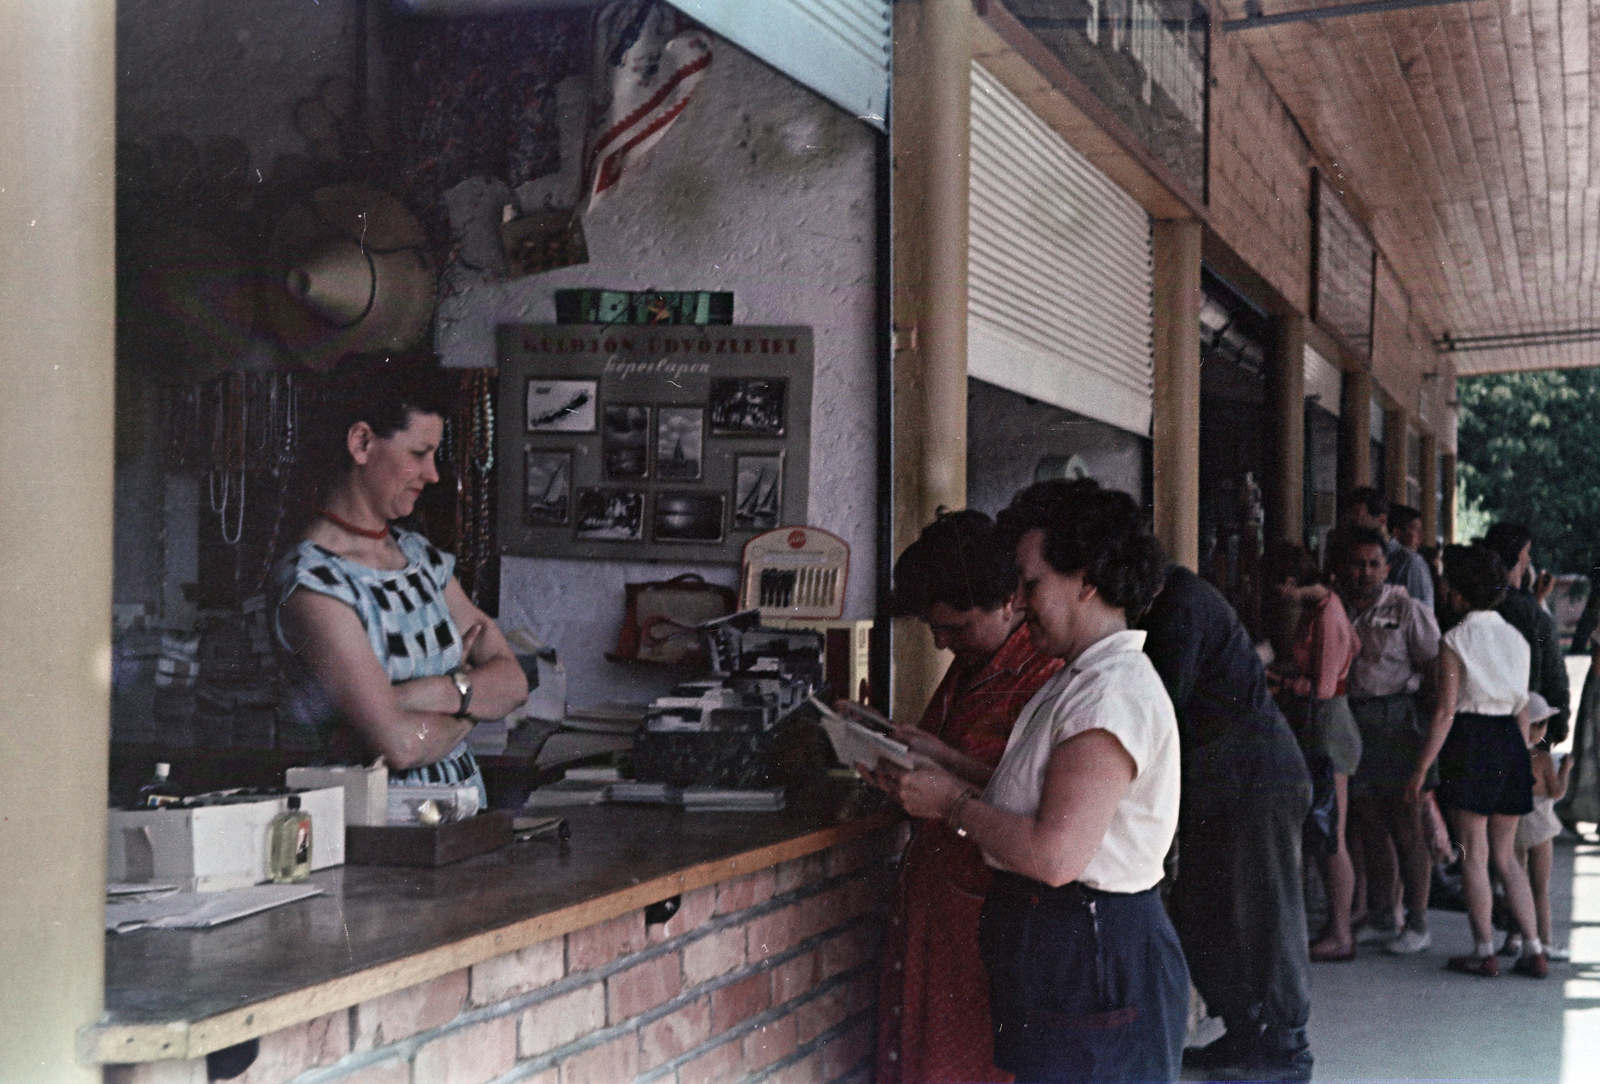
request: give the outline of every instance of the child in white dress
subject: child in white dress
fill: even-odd
[[[1533,777],[1533,810],[1520,819],[1517,832],[1516,847],[1518,858],[1527,871],[1534,900],[1538,932],[1549,959],[1565,961],[1569,958],[1568,948],[1552,943],[1550,895],[1549,891],[1554,839],[1563,828],[1553,809],[1554,804],[1566,795],[1573,764],[1572,757],[1564,757],[1558,767],[1546,741],[1547,720],[1557,713],[1539,693],[1530,692],[1528,707],[1530,721],[1529,748]],[[1508,933],[1499,955],[1516,957],[1521,955],[1523,946],[1521,934]]]

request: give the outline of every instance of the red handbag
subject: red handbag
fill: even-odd
[[[710,583],[697,573],[685,573],[668,580],[626,584],[625,612],[616,650],[606,656],[613,661],[639,661],[677,665],[687,665],[704,661],[703,650],[696,628],[701,623],[734,613],[738,596],[732,587]]]

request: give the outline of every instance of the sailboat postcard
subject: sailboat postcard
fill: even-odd
[[[697,481],[703,476],[704,408],[695,406],[674,406],[662,405],[657,408],[657,444],[656,453],[657,475],[661,479],[677,481]]]
[[[535,449],[529,446],[526,450],[526,483],[525,516],[530,525],[560,525],[569,522],[572,466],[572,452]]]
[[[734,523],[734,530],[770,530],[779,526],[782,512],[784,458],[782,453],[756,455],[740,455],[736,457]]]

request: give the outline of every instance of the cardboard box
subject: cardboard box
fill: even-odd
[[[388,804],[388,770],[382,763],[366,766],[292,767],[286,771],[286,785],[294,789],[342,786],[344,790],[344,824],[349,825],[381,825],[386,823]]]
[[[287,809],[287,796],[273,796],[254,801],[183,809],[109,810],[107,874],[108,882],[148,882],[178,884],[185,891],[223,891],[269,881],[268,830],[273,817]],[[312,817],[312,870],[318,870],[345,863],[344,792],[339,786],[301,792],[301,808]]]

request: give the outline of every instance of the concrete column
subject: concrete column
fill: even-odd
[[[1396,408],[1385,410],[1385,472],[1384,487],[1385,493],[1391,503],[1409,504],[1407,483],[1409,468],[1409,450],[1410,422],[1404,410]]]
[[[7,881],[0,897],[5,982],[0,985],[0,1079],[43,1082],[100,1081],[100,1070],[77,1063],[74,1034],[102,1011],[112,529],[113,402],[114,4],[10,0],[0,6],[0,68],[6,72],[6,94],[0,97],[0,160],[11,164],[0,187],[0,371],[6,386],[0,413],[0,582],[6,586],[0,607],[1,799],[5,808],[0,857]]]
[[[1370,374],[1363,371],[1346,371],[1343,377],[1340,425],[1340,456],[1338,494],[1341,514],[1343,514],[1345,497],[1353,489],[1368,485],[1371,475],[1371,450],[1370,413],[1372,382]]]
[[[1277,359],[1271,384],[1276,422],[1275,475],[1267,509],[1269,538],[1298,542],[1304,542],[1305,402],[1304,367],[1306,319],[1298,314],[1291,314],[1278,319]]]
[[[1200,415],[1200,374],[1199,325],[1202,224],[1193,220],[1165,220],[1153,222],[1154,291],[1154,388],[1152,438],[1152,476],[1154,531],[1171,559],[1197,570]]]
[[[1434,544],[1438,539],[1441,520],[1441,511],[1438,499],[1439,473],[1438,468],[1437,438],[1429,432],[1422,435],[1421,467],[1420,487],[1421,491],[1422,536],[1424,545]]]
[[[913,541],[939,508],[962,509],[966,502],[968,160],[973,16],[971,0],[923,0],[896,5],[895,19],[893,110],[891,122],[893,170],[895,478],[894,547],[897,554]],[[913,718],[920,713],[946,665],[924,631],[908,626],[895,636],[893,705],[896,716]]]
[[[1447,544],[1456,542],[1456,456],[1452,454],[1444,454],[1440,459],[1441,482],[1445,498],[1440,511],[1439,533],[1443,541]]]

